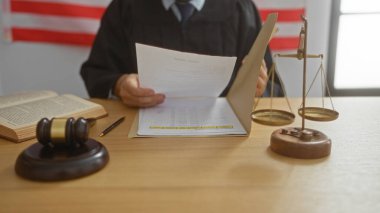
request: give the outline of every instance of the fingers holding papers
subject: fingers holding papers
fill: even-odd
[[[140,87],[138,78],[138,74],[126,74],[119,78],[116,84],[115,89],[115,94],[121,99],[123,103],[129,106],[140,107],[150,107],[155,106],[164,102],[165,98],[164,94],[155,93],[154,89]]]
[[[259,76],[257,82],[256,88],[256,92],[255,96],[258,97],[262,96],[265,91],[268,80],[268,75],[267,70],[268,72],[265,60],[262,60],[262,63],[260,69]],[[244,58],[242,62],[243,64],[246,59]]]
[[[257,97],[262,96],[265,90],[268,80],[268,76],[266,64],[264,60],[263,60],[260,68],[259,77],[257,82],[256,95]]]

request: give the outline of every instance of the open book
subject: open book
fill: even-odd
[[[50,91],[31,91],[5,96],[0,96],[0,136],[9,140],[16,142],[24,141],[36,137],[36,126],[39,120],[45,117],[49,118],[58,117],[71,117],[98,118],[108,115],[103,106],[83,99],[73,95],[58,95],[57,93]]]
[[[228,135],[246,135],[250,133],[251,127],[251,116],[256,88],[256,84],[267,46],[274,31],[277,18],[277,14],[270,14],[267,19],[238,72],[237,76],[226,98],[219,96],[230,80],[236,58],[203,55],[174,51],[140,44],[136,44],[137,59],[139,70],[139,80],[142,87],[153,88],[156,92],[165,94],[166,98],[163,104],[150,108],[141,108],[130,131],[129,137],[176,136],[205,136]]]

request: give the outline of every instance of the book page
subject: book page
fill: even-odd
[[[59,117],[64,116],[78,112],[88,110],[99,105],[93,103],[72,95],[62,95],[29,102],[22,104],[0,108],[0,123],[11,128],[17,128],[34,124],[44,117],[50,118],[55,117]]]
[[[137,134],[140,135],[161,135],[184,136],[198,135],[196,136],[206,135],[246,134],[246,132],[235,115],[230,106],[225,98],[204,98],[167,98],[163,104],[152,108],[143,108],[139,110],[139,128]]]
[[[176,51],[140,44],[136,44],[137,60],[140,86],[153,89],[158,93],[162,93],[169,97],[218,97],[225,88],[230,80],[236,61],[236,57],[226,57],[203,55]]]
[[[42,99],[57,96],[57,95],[58,94],[52,91],[26,91],[24,92],[20,92],[4,96],[0,96],[0,108],[4,108],[10,106],[24,103],[28,102]]]

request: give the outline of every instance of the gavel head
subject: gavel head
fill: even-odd
[[[76,120],[73,118],[52,118],[51,120],[44,118],[38,122],[36,130],[36,134],[38,142],[46,146],[55,147],[69,147],[74,148],[79,145],[83,145],[88,139],[89,130],[89,126],[87,120],[83,118],[79,118]]]

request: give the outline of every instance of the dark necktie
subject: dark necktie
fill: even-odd
[[[193,13],[195,8],[194,7],[191,3],[187,2],[181,2],[177,1],[176,4],[181,14],[181,24],[184,25],[186,21],[190,18]]]

